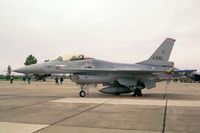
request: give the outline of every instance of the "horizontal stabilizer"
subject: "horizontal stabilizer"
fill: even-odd
[[[174,70],[174,72],[193,72],[198,70],[195,69],[193,70]]]

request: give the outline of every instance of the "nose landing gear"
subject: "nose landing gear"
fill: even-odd
[[[81,91],[79,93],[80,98],[81,97],[86,97],[84,96],[89,95],[89,90],[91,87],[98,88],[96,84],[82,84],[80,85]]]
[[[79,94],[81,98],[82,97],[85,97],[86,96],[86,92],[83,90],[81,90]]]
[[[83,84],[81,86],[80,84],[81,91],[79,93],[80,98],[81,97],[85,97],[86,95],[86,89],[87,91],[86,86],[87,85]]]

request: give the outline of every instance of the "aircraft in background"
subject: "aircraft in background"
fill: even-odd
[[[174,82],[176,82],[180,80],[182,83],[184,79],[184,81],[192,82],[193,80],[190,75],[191,75],[198,70],[194,69],[190,70],[186,69],[188,70],[181,70],[177,68],[173,68],[175,69],[169,73],[161,73],[159,74],[154,78],[158,81],[170,80],[174,80]]]
[[[67,54],[61,55],[57,57],[51,61],[32,65],[24,67],[14,70],[16,72],[30,74],[62,74],[70,73],[70,79],[74,82],[80,85],[81,90],[79,94],[83,98],[86,94],[86,87],[92,84],[96,85],[101,84],[108,86],[100,90],[100,92],[110,94],[116,94],[118,95],[122,93],[128,93],[133,92],[133,96],[142,96],[142,92],[141,90],[145,88],[150,89],[156,87],[156,82],[155,77],[160,74],[164,74],[173,71],[174,67],[174,63],[169,61],[169,59],[175,40],[170,38],[166,38],[159,48],[157,49],[149,59],[135,64],[127,64],[110,62],[91,58],[81,54]]]
[[[188,78],[194,80],[192,81],[199,82],[200,84],[200,72],[194,71],[190,73],[185,73],[185,74]]]
[[[189,69],[185,70],[182,70],[175,68],[171,74],[172,79],[176,82],[179,80],[179,81],[188,83],[199,82],[200,82],[200,75],[199,71],[198,73],[196,69],[188,70]]]

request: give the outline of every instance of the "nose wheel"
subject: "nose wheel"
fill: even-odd
[[[80,98],[81,97],[86,97],[84,96],[89,95],[89,89],[90,87],[94,87],[97,88],[97,85],[95,84],[80,84],[80,89],[81,89],[79,93]]]
[[[87,93],[88,96],[89,93],[87,87],[88,86],[84,84],[80,86],[81,88],[80,92],[79,93],[80,98],[81,97],[85,97]],[[86,91],[87,91],[87,92],[86,93]]]
[[[81,98],[82,97],[85,97],[86,96],[86,92],[83,90],[81,90],[79,94]]]

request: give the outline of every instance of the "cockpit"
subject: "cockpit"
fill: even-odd
[[[53,59],[55,61],[71,61],[78,60],[89,59],[93,59],[89,57],[82,54],[63,54],[61,55],[60,55]]]

